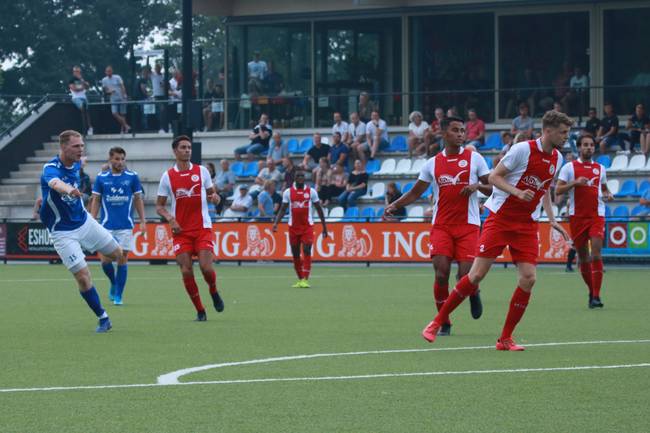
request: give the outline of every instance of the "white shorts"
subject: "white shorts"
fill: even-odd
[[[109,232],[117,242],[121,248],[125,251],[132,251],[134,246],[134,242],[133,231],[132,229],[121,229],[119,230],[109,230]]]
[[[55,231],[50,234],[53,241],[53,245],[67,269],[74,273],[86,267],[84,250],[94,252],[98,251],[104,254],[110,254],[118,248],[118,244],[111,234],[94,219],[89,215],[85,223],[77,229],[70,231]]]

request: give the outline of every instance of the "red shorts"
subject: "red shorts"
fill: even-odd
[[[501,254],[506,246],[509,247],[513,262],[522,262],[536,264],[539,253],[539,243],[538,222],[517,222],[509,221],[505,218],[497,218],[492,215],[485,221],[478,244],[476,255],[479,257],[490,258],[496,258]]]
[[[214,234],[211,229],[204,228],[200,230],[187,231],[183,231],[179,234],[173,236],[173,251],[176,256],[188,252],[194,255],[198,255],[199,251],[205,250],[214,251]]]
[[[430,256],[433,257],[437,255],[445,256],[459,262],[474,261],[477,242],[479,237],[480,230],[479,226],[471,224],[459,224],[453,225],[433,225],[430,232]]]
[[[576,217],[571,216],[570,219],[570,226],[571,236],[575,247],[578,248],[585,246],[590,238],[599,238],[604,239],[605,223],[604,217],[592,217],[594,218]]]
[[[301,244],[306,245],[312,245],[314,237],[314,231],[312,226],[306,227],[298,227],[294,228],[289,226],[289,241],[290,245],[297,245]]]

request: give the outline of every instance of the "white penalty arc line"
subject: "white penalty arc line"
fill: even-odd
[[[182,369],[161,375],[157,379],[157,384],[166,385],[180,384],[179,380],[182,376],[213,369],[259,364],[265,364],[279,362],[310,359],[373,355],[429,352],[433,352],[494,349],[494,345],[487,346],[469,346],[437,348],[399,349],[329,353],[306,354],[274,357],[241,361],[227,362],[200,366]],[[586,345],[609,344],[625,344],[650,343],[650,339],[642,340],[599,340],[593,341],[559,342],[539,343],[527,344],[526,347],[544,347],[567,346]]]
[[[359,375],[331,376],[301,377],[271,378],[225,380],[184,382],[171,384],[152,383],[146,384],[100,385],[57,387],[28,388],[0,389],[0,393],[35,392],[85,390],[119,389],[138,388],[150,388],[176,386],[209,385],[248,384],[282,382],[302,382],[325,381],[355,380],[385,378],[419,377],[493,374],[518,373],[555,372],[577,371],[645,368],[650,367],[650,363],[640,363],[636,364],[604,365],[539,368],[504,369],[475,370],[396,373],[386,373]]]

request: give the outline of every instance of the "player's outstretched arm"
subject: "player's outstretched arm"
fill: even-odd
[[[279,210],[275,217],[275,219],[273,225],[273,232],[277,232],[277,228],[280,221],[284,215],[286,211],[288,204],[283,202],[281,205]],[[319,217],[322,213],[322,208],[319,214],[319,215]]]
[[[510,194],[515,196],[524,201],[530,202],[535,196],[534,191],[528,190],[523,191],[508,183],[505,177],[510,171],[501,161],[496,168],[490,172],[488,179],[490,184]]]
[[[317,202],[313,204],[319,216],[320,220],[322,224],[323,235],[323,239],[328,237],[328,233],[326,224],[326,220],[324,214],[323,209],[320,202]]]
[[[416,200],[425,192],[429,185],[429,183],[421,180],[417,180],[415,184],[411,190],[402,196],[397,200],[387,206],[384,211],[384,216],[389,217],[393,215],[397,210],[406,206],[412,203]]]
[[[48,181],[48,186],[59,193],[65,195],[69,195],[75,197],[81,197],[81,192],[77,188],[70,185],[57,178]]]

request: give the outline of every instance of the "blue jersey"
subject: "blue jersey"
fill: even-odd
[[[42,197],[43,199],[40,211],[41,220],[50,231],[69,231],[74,230],[82,226],[86,221],[88,215],[81,198],[68,195],[63,195],[49,187],[49,182],[54,179],[58,179],[65,183],[74,187],[78,188],[80,184],[80,163],[76,162],[70,167],[65,167],[58,156],[44,165],[41,180]]]
[[[132,217],[132,209],[134,194],[143,192],[141,184],[137,173],[126,170],[119,174],[114,174],[110,171],[103,172],[98,175],[95,181],[92,192],[97,195],[101,196],[101,223],[107,230],[118,230],[131,229],[135,226]]]

